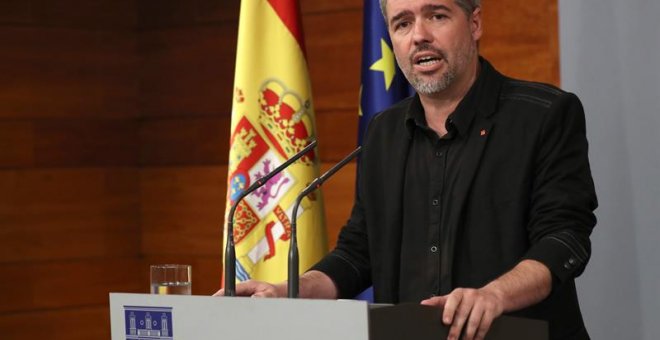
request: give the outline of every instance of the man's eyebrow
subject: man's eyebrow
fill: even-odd
[[[434,11],[443,10],[448,12],[452,12],[452,11],[448,6],[440,4],[429,4],[423,6],[422,9],[423,12],[430,12]],[[412,11],[406,10],[404,10],[391,18],[389,22],[389,24],[391,24],[399,20],[403,17],[412,14]]]
[[[452,12],[452,11],[448,6],[440,4],[429,4],[423,6],[422,9],[423,12],[435,11],[439,10],[443,10],[448,12]]]
[[[404,10],[391,18],[389,22],[390,24],[399,20],[403,17],[408,15],[412,14],[412,11],[406,10]]]

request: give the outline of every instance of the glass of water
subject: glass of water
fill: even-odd
[[[191,265],[167,264],[162,265],[151,265],[150,272],[151,294],[166,294],[191,295],[191,288],[192,284],[191,277]]]

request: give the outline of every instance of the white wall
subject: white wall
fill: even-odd
[[[586,112],[591,164],[600,204],[597,214],[599,220],[592,238],[593,250],[592,259],[584,275],[577,281],[583,313],[592,339],[660,339],[660,0],[559,0],[562,88],[577,94],[582,99]]]

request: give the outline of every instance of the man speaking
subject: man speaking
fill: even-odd
[[[574,280],[583,270],[590,256],[590,234],[596,222],[593,212],[597,204],[588,158],[584,111],[577,97],[549,85],[516,80],[503,76],[478,54],[478,44],[483,31],[480,0],[380,0],[398,64],[417,93],[381,113],[372,120],[363,143],[357,194],[350,218],[340,233],[336,248],[300,278],[300,296],[308,298],[350,298],[373,284],[375,301],[385,303],[418,302],[443,308],[442,322],[450,326],[449,339],[483,339],[495,318],[504,313],[549,321],[551,339],[589,339],[580,314]],[[260,296],[286,296],[286,285],[249,281],[236,286],[237,295]]]

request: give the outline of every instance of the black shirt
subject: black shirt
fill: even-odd
[[[450,211],[453,188],[460,175],[458,170],[462,157],[462,152],[466,139],[466,134],[475,115],[477,95],[481,83],[479,78],[446,121],[447,134],[441,137],[428,126],[419,97],[412,103],[406,117],[406,124],[411,141],[406,164],[404,183],[403,220],[399,293],[399,302],[417,302],[440,293],[440,271],[441,261],[440,236],[446,223],[445,211]]]

